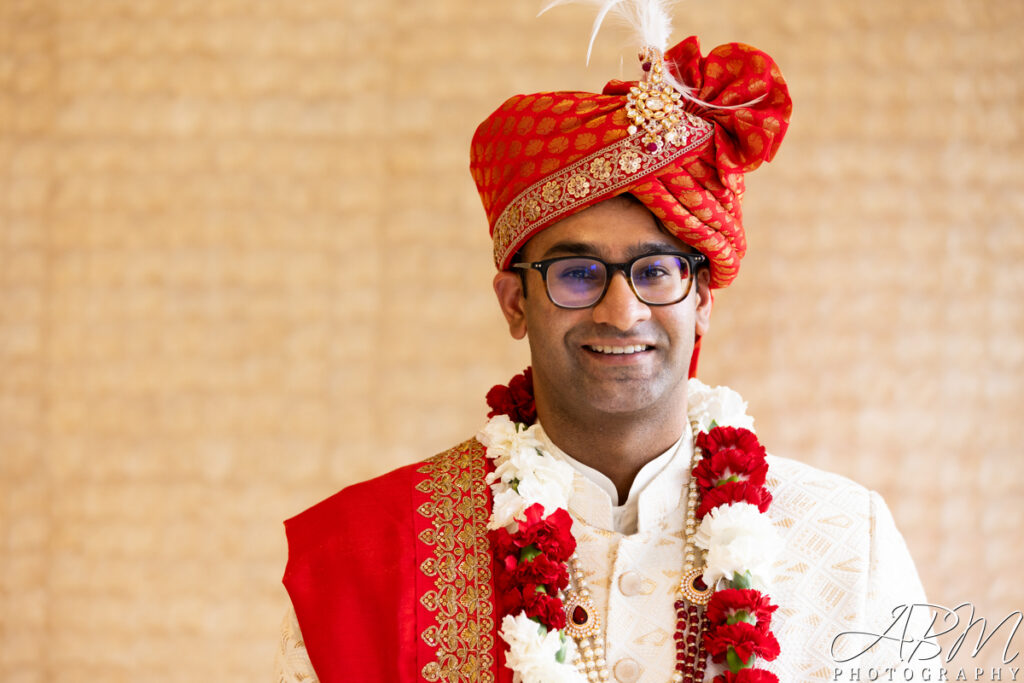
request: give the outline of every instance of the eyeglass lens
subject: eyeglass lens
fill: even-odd
[[[603,262],[594,259],[581,257],[560,260],[550,265],[547,274],[547,288],[552,301],[558,305],[570,308],[581,308],[593,305],[602,297],[608,277],[608,270]],[[678,256],[654,254],[639,259],[632,264],[630,276],[636,294],[644,302],[657,305],[674,303],[685,297],[690,285],[690,266],[687,260]]]

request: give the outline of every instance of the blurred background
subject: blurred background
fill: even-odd
[[[484,393],[527,365],[527,347],[509,339],[489,286],[493,272],[486,222],[468,172],[468,143],[476,124],[514,92],[600,88],[609,77],[635,76],[635,52],[611,29],[600,34],[590,67],[583,62],[593,13],[564,7],[537,19],[533,0],[289,0],[0,0],[0,681],[268,681],[287,597],[279,582],[287,554],[281,521],[348,484],[438,452],[475,433],[485,417]],[[704,382],[730,385],[746,397],[768,450],[847,475],[884,494],[910,547],[931,600],[951,607],[968,600],[994,624],[1023,605],[1024,424],[1024,140],[1024,4],[1017,0],[688,0],[677,12],[675,39],[700,34],[705,51],[730,39],[751,43],[777,58],[796,101],[791,129],[776,161],[748,177],[746,213],[750,250],[736,285],[720,293],[700,365]],[[996,666],[1007,634],[1005,627],[977,661]]]

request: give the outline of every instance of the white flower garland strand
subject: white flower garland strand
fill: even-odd
[[[535,503],[542,504],[546,517],[560,508],[567,509],[573,481],[573,470],[571,466],[544,452],[539,436],[539,427],[535,425],[528,427],[515,423],[506,415],[498,415],[490,419],[476,437],[486,447],[488,456],[495,460],[495,470],[486,476],[493,493],[493,510],[488,526],[491,530],[508,526],[511,533],[516,521],[525,521],[525,510]]]
[[[476,436],[496,465],[486,480],[492,489],[493,507],[488,527],[492,529],[507,528],[510,533],[517,531],[517,520],[525,521],[525,510],[535,503],[543,505],[545,517],[560,508],[567,510],[574,476],[571,466],[545,452],[536,423],[528,428],[504,415],[497,415],[489,420]],[[706,552],[705,584],[713,587],[721,580],[749,571],[753,587],[767,594],[771,568],[779,549],[779,538],[769,518],[753,505],[743,502],[719,506],[705,515],[693,541]],[[522,613],[503,617],[500,634],[510,648],[505,661],[513,671],[515,683],[587,683],[575,665],[578,654],[575,642],[560,631],[547,629]],[[753,429],[753,419],[746,414],[747,403],[736,392],[726,387],[711,387],[691,378],[688,385],[688,419],[705,432],[714,425]],[[563,661],[556,660],[559,649],[566,653]]]

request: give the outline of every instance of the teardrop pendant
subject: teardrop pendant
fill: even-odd
[[[563,603],[567,621],[564,633],[575,639],[587,638],[595,636],[600,632],[601,625],[599,616],[593,601],[589,596],[572,595]]]

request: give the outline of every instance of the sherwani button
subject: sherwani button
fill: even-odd
[[[640,674],[640,668],[637,662],[632,659],[626,658],[619,661],[614,668],[614,674],[617,680],[621,683],[631,683],[637,680]]]
[[[619,579],[619,587],[621,592],[626,596],[634,596],[642,593],[643,584],[643,580],[640,574],[634,571],[629,571],[622,574]]]

